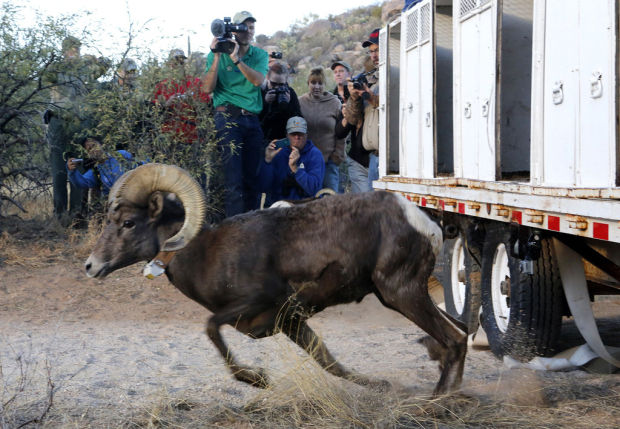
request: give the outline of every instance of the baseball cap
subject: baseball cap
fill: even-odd
[[[240,24],[249,19],[253,21],[254,22],[256,22],[256,20],[250,12],[246,11],[242,11],[240,12],[239,12],[234,15],[232,23],[235,24]]]
[[[186,59],[187,58],[183,50],[181,49],[172,49],[169,54],[169,55],[168,59],[171,60],[179,57],[182,58]]]
[[[377,28],[372,31],[368,37],[368,39],[362,43],[362,47],[366,48],[367,47],[373,44],[379,44],[378,37],[379,39],[379,32],[380,30],[381,29]]]
[[[343,67],[350,73],[352,72],[352,68],[347,62],[340,60],[336,60],[338,61],[334,61],[331,66],[331,70],[332,70],[336,69],[334,68],[339,65]]]
[[[62,43],[62,47],[63,51],[67,51],[69,49],[74,47],[78,47],[78,49],[81,45],[81,43],[79,39],[73,36],[68,36],[63,39]]]
[[[128,72],[133,72],[137,71],[137,65],[133,59],[129,58],[125,58],[121,63],[120,65],[120,69],[125,71]]]
[[[286,125],[286,129],[287,133],[302,133],[307,134],[307,123],[304,118],[297,116],[293,117],[289,118]]]

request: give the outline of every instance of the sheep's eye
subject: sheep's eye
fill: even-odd
[[[131,228],[135,226],[135,223],[133,221],[129,220],[125,220],[123,223],[123,228]]]

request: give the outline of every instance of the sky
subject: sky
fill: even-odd
[[[331,14],[336,15],[357,7],[381,3],[376,0],[339,0],[335,2],[328,0],[315,0],[300,2],[268,0],[254,1],[186,0],[9,0],[12,4],[27,6],[29,10],[38,10],[45,16],[56,16],[87,11],[91,12],[87,19],[75,23],[77,28],[90,27],[92,22],[100,22],[102,31],[97,32],[97,38],[101,40],[98,48],[103,54],[114,55],[122,51],[127,39],[129,24],[133,23],[134,29],[141,29],[134,45],[143,45],[147,42],[153,52],[163,55],[173,48],[187,49],[189,36],[192,50],[207,52],[212,39],[210,24],[216,18],[222,19],[226,16],[232,17],[236,12],[244,10],[250,11],[256,19],[256,35],[262,34],[271,35],[280,30],[288,30],[291,25],[312,13],[326,19]],[[24,10],[24,24],[34,22],[32,12]],[[82,53],[89,53],[88,47],[83,47]]]

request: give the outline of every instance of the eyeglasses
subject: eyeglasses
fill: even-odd
[[[372,49],[368,50],[368,54],[374,54],[378,53],[379,49],[380,48],[374,48],[376,49]]]

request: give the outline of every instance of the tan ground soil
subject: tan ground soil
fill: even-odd
[[[104,281],[87,279],[82,268],[83,261],[57,242],[47,254],[39,249],[47,247],[44,242],[37,247],[42,258],[32,254],[33,243],[13,246],[23,250],[23,264],[14,255],[8,260],[0,260],[0,378],[3,403],[17,391],[16,399],[5,406],[3,420],[9,428],[38,416],[46,406],[48,381],[54,385],[53,405],[43,421],[45,427],[107,427],[147,425],[148,417],[162,402],[172,398],[204,406],[241,407],[257,396],[258,390],[234,380],[225,368],[221,358],[204,334],[204,324],[209,313],[182,295],[164,277],[150,282],[140,275],[141,264],[113,273]],[[330,349],[343,364],[362,373],[387,380],[408,391],[409,396],[428,395],[439,378],[436,364],[429,361],[425,350],[416,342],[424,333],[400,315],[382,307],[374,297],[368,297],[361,303],[331,308],[311,319],[311,325],[323,338]],[[584,426],[617,427],[620,412],[598,409],[592,398],[606,397],[619,404],[620,382],[618,375],[598,375],[579,370],[550,373],[506,369],[490,352],[470,349],[466,362],[463,391],[475,398],[513,403],[530,409],[559,407],[565,413],[567,400],[578,415],[584,415]],[[265,367],[271,379],[282,378],[291,364],[290,355],[304,356],[282,336],[259,340],[250,339],[227,327],[223,334],[241,362]],[[604,308],[610,334],[616,339],[620,320],[620,304],[612,300]],[[573,326],[568,321],[566,328],[576,344],[580,341]]]

